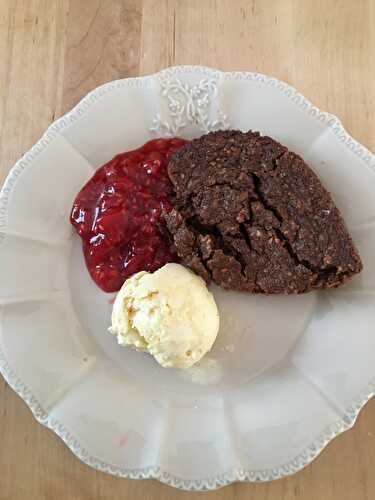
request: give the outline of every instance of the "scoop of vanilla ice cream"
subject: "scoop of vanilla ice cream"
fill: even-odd
[[[199,277],[181,265],[170,263],[153,273],[139,272],[127,280],[118,293],[113,306],[111,333],[117,336],[118,344],[126,346],[131,346],[140,351],[149,352],[164,367],[188,368],[201,359],[211,348],[216,338],[219,327],[219,314],[213,295],[209,292],[204,281]]]

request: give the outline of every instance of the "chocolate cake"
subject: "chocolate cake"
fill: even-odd
[[[302,293],[317,289],[337,287],[362,270],[362,263],[342,218],[330,195],[302,158],[271,138],[262,136],[257,132],[219,131],[205,135],[187,144],[174,155],[169,163],[168,172],[175,191],[174,208],[164,217],[179,256],[183,262],[207,281],[212,280],[223,288],[255,293],[276,294]]]

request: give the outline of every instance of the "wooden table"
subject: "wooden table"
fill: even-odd
[[[92,88],[108,80],[149,73],[174,64],[203,64],[226,70],[253,70],[276,76],[291,83],[321,108],[339,116],[351,134],[370,149],[375,150],[375,0],[180,0],[0,0],[0,181],[19,157],[37,140],[49,123],[67,111]],[[153,481],[134,481],[119,479],[93,470],[79,462],[55,435],[35,422],[26,406],[1,379],[0,384],[0,500],[117,499],[161,499],[206,497],[214,499],[239,500],[362,500],[375,498],[375,399],[363,410],[354,429],[335,440],[314,463],[295,476],[267,484],[235,484],[215,492],[195,494],[177,491]]]

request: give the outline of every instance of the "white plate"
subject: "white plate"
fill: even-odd
[[[360,409],[375,392],[375,260],[372,255],[375,247],[375,157],[346,133],[338,119],[317,109],[293,88],[273,78],[253,73],[224,73],[202,67],[174,67],[152,76],[109,82],[90,93],[72,111],[51,125],[43,137],[11,170],[0,196],[0,370],[9,384],[27,402],[37,420],[55,431],[78,457],[95,468],[128,478],[155,478],[181,489],[212,489],[237,480],[264,481],[294,473],[310,462],[333,437],[352,426]],[[216,128],[256,129],[277,139],[304,157],[331,191],[353,235],[364,261],[365,271],[346,288],[296,297],[261,297],[214,290],[221,312],[221,331],[211,355],[204,385],[197,372],[192,378],[176,370],[161,369],[149,356],[115,345],[115,338],[107,334],[112,296],[102,292],[91,282],[85,267],[79,241],[69,223],[69,212],[76,193],[97,167],[117,153],[141,145],[152,137],[170,134],[190,138]]]

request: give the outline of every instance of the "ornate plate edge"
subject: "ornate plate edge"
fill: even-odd
[[[200,479],[182,479],[157,466],[153,466],[141,469],[123,469],[100,460],[90,454],[61,422],[50,417],[27,386],[22,381],[8,363],[7,358],[0,344],[0,372],[8,384],[27,404],[38,422],[55,432],[78,458],[88,465],[100,471],[124,478],[135,479],[156,479],[165,484],[181,489],[190,491],[213,490],[237,481],[263,482],[278,479],[295,473],[302,469],[321,453],[326,446],[336,437],[353,426],[362,408],[375,394],[375,376],[368,385],[347,408],[342,419],[329,425],[302,451],[293,459],[276,468],[260,470],[249,470],[242,468],[235,468],[216,476]],[[359,157],[375,172],[375,156],[365,147],[356,141],[345,129],[338,118],[317,108],[293,87],[282,81],[259,73],[247,72],[223,72],[202,66],[175,66],[152,75],[109,82],[93,90],[70,111],[50,125],[39,141],[13,166],[5,180],[0,193],[0,233],[5,224],[5,218],[9,195],[17,179],[24,169],[39,153],[43,151],[60,131],[76,121],[90,106],[107,93],[114,89],[124,87],[149,87],[153,78],[163,75],[170,76],[195,72],[210,77],[223,75],[224,80],[238,79],[253,80],[275,87],[312,116],[317,118],[331,128],[340,141]]]

